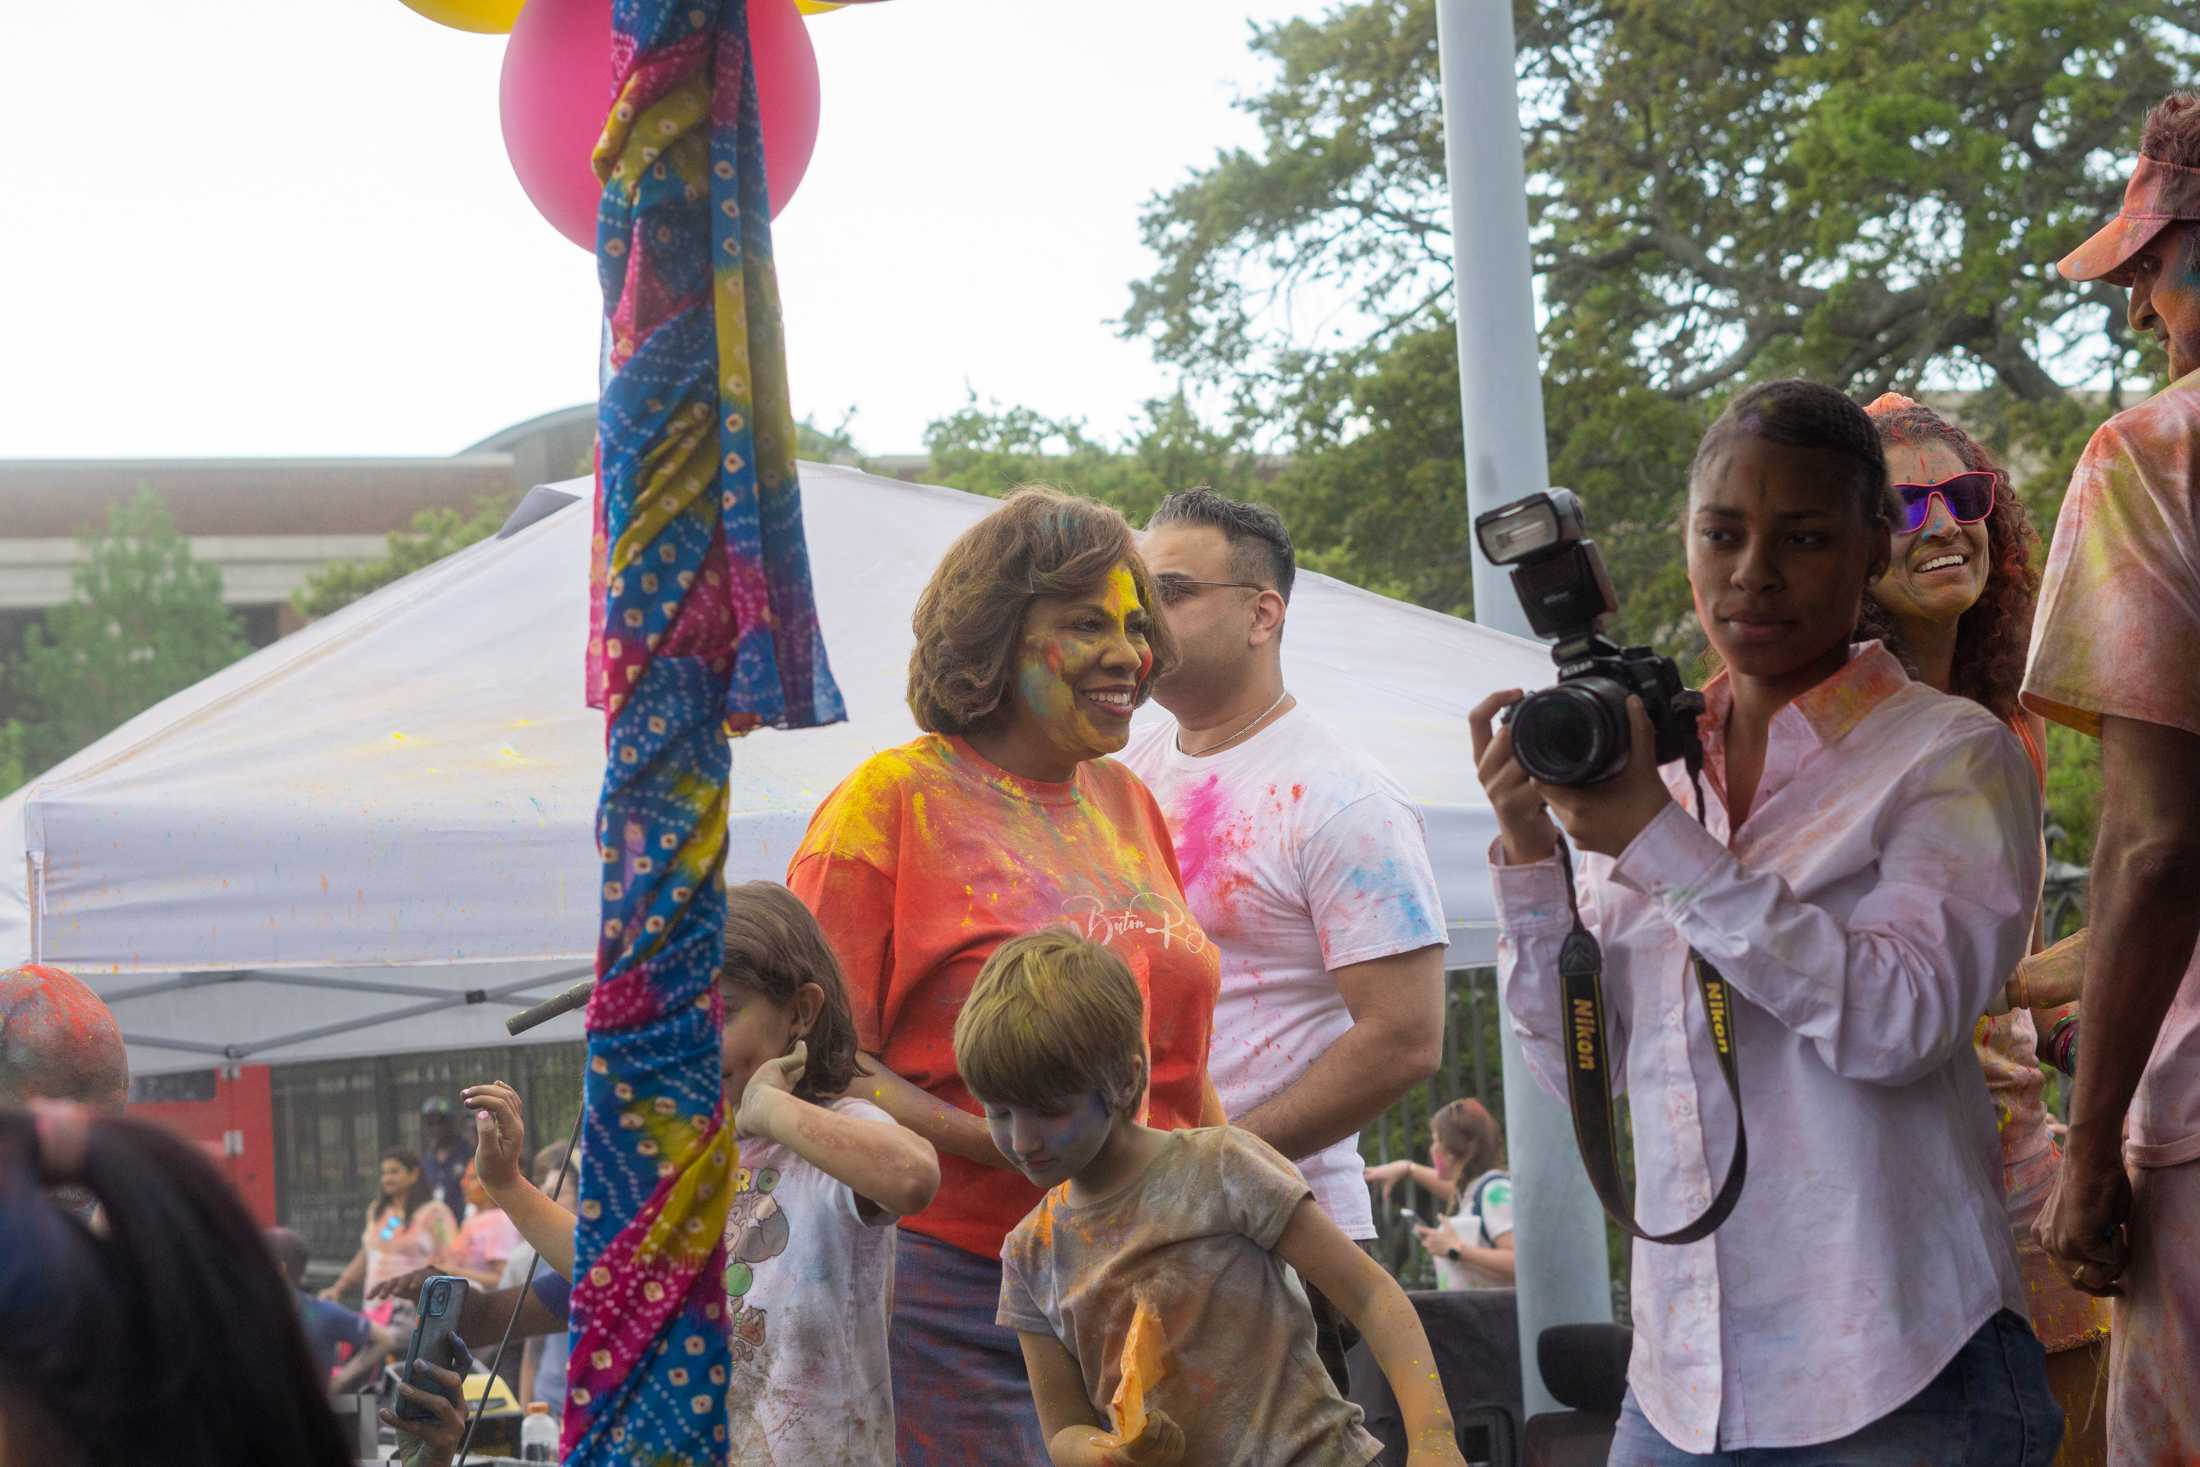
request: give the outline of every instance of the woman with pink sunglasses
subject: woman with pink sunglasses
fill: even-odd
[[[1980,703],[2012,726],[2045,782],[2044,723],[2018,706],[2039,577],[2032,560],[2038,538],[1994,457],[1960,427],[1907,397],[1889,392],[1867,406],[1884,446],[1896,501],[1889,569],[1869,588],[1855,640],[1881,639],[1921,682]],[[2107,1356],[2108,1311],[2104,1302],[2072,1289],[2060,1268],[2032,1241],[2032,1223],[2048,1196],[2060,1158],[2048,1128],[2041,1057],[2068,1071],[2076,1040],[2075,1005],[2044,1011],[2015,1010],[1980,1020],[1974,1041],[1996,1112],[2007,1204],[2036,1333],[2048,1353],[2049,1378],[2068,1424],[2056,1467],[2089,1467],[2106,1461],[2105,1418],[2095,1388]]]

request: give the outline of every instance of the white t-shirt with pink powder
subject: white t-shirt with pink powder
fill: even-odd
[[[1197,759],[1176,750],[1174,723],[1139,730],[1120,758],[1149,786],[1168,821],[1192,913],[1221,953],[1221,984],[1210,1055],[1210,1076],[1230,1118],[1242,1117],[1293,1083],[1353,1025],[1332,971],[1444,943],[1446,930],[1422,821],[1401,787],[1373,760],[1304,709],[1294,709],[1243,744]],[[1352,1238],[1376,1236],[1355,1135],[1297,1163],[1321,1207]]]

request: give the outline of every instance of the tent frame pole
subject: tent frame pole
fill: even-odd
[[[1446,153],[1453,223],[1462,420],[1470,517],[1549,486],[1511,0],[1437,0]],[[1580,1160],[1566,1106],[1542,1090],[1528,1072],[1508,1014],[1500,1029],[1508,1152],[1515,1188],[1516,1283],[1524,1397],[1529,1414],[1558,1409],[1536,1369],[1538,1337],[1552,1324],[1612,1319],[1605,1221]],[[1504,572],[1471,547],[1475,620],[1500,631],[1533,636]]]

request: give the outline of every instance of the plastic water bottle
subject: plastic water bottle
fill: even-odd
[[[560,1439],[559,1423],[550,1415],[550,1406],[537,1400],[528,1404],[520,1432],[521,1461],[556,1463]]]

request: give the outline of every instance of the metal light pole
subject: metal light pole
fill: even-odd
[[[1437,0],[1447,165],[1452,206],[1462,413],[1470,516],[1549,486],[1510,0]],[[1500,1025],[1509,1162],[1514,1181],[1517,1295],[1526,1407],[1530,1413],[1555,1409],[1536,1368],[1536,1342],[1544,1327],[1612,1318],[1604,1218],[1580,1160],[1566,1107],[1535,1084],[1509,1022]],[[1482,557],[1472,549],[1475,619],[1516,635],[1532,635],[1505,573]]]

